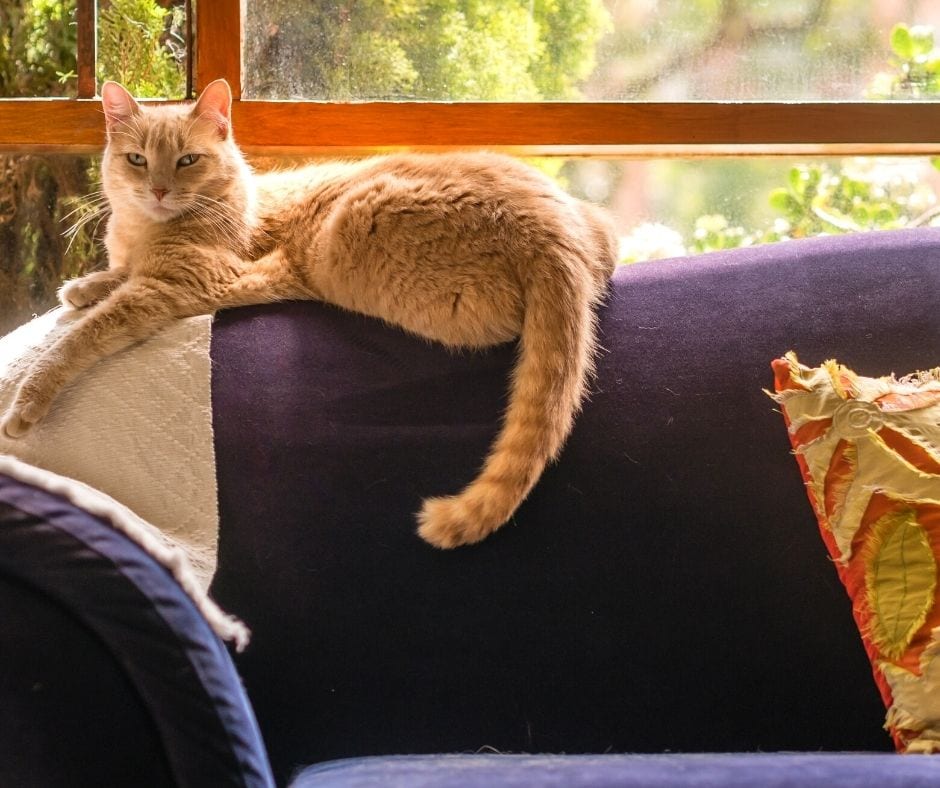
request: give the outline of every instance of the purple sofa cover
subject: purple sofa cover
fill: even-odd
[[[347,756],[433,752],[616,752],[806,750],[890,750],[882,706],[842,588],[821,542],[779,413],[761,389],[771,385],[770,360],[793,348],[810,364],[835,356],[865,375],[936,366],[940,319],[940,231],[922,230],[804,241],[621,268],[600,316],[602,353],[592,394],[558,463],[550,468],[510,524],[478,546],[442,553],[417,539],[413,516],[423,496],[454,492],[473,477],[498,425],[515,348],[506,345],[483,353],[452,353],[371,319],[316,303],[288,303],[220,313],[213,334],[213,399],[222,529],[215,595],[254,629],[254,643],[236,660],[262,727],[276,774],[283,779],[302,764]]]

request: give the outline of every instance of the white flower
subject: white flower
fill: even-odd
[[[631,263],[640,261],[684,256],[687,251],[681,235],[673,229],[662,224],[656,223],[646,223],[635,227],[630,234],[620,238],[620,262],[625,263]]]

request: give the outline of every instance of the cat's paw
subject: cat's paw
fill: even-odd
[[[109,297],[114,290],[127,280],[128,274],[125,269],[108,269],[101,271],[97,271],[65,282],[58,290],[58,298],[64,307],[76,309],[85,309]]]
[[[429,498],[424,500],[421,511],[416,515],[419,523],[418,533],[420,537],[433,546],[443,549],[449,549],[479,542],[491,533],[494,528],[481,520],[467,504],[462,495],[448,497]]]
[[[83,309],[93,305],[106,296],[109,291],[100,284],[93,281],[88,281],[84,278],[78,278],[67,282],[60,287],[57,294],[61,304],[68,308]]]
[[[17,404],[10,408],[4,416],[0,428],[8,438],[17,439],[26,435],[34,425],[40,421],[45,414],[46,410],[36,403],[27,403],[22,405]]]
[[[29,375],[22,383],[12,404],[7,411],[0,423],[0,429],[10,438],[18,438],[22,437],[47,415],[56,392],[48,384],[48,379],[38,375]]]

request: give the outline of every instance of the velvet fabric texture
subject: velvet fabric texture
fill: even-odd
[[[834,356],[865,375],[935,366],[940,322],[940,231],[919,230],[804,241],[623,268],[600,315],[602,352],[592,394],[558,463],[549,468],[510,524],[478,546],[441,553],[417,539],[413,517],[423,496],[454,493],[473,477],[498,426],[515,348],[456,354],[364,317],[315,303],[274,304],[220,313],[213,334],[213,403],[221,526],[216,599],[253,628],[253,644],[237,660],[280,781],[299,766],[340,756],[479,750],[535,752],[826,750],[889,750],[883,709],[843,590],[822,544],[779,416],[762,389],[773,384],[768,362],[791,348],[810,364]]]

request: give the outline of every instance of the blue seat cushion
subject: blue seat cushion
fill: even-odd
[[[359,758],[328,762],[302,770],[291,784],[292,788],[430,788],[548,788],[707,788],[798,788],[814,786],[829,788],[911,788],[936,786],[940,780],[940,759],[889,754],[821,753],[752,753],[738,754],[566,755],[435,755]]]

